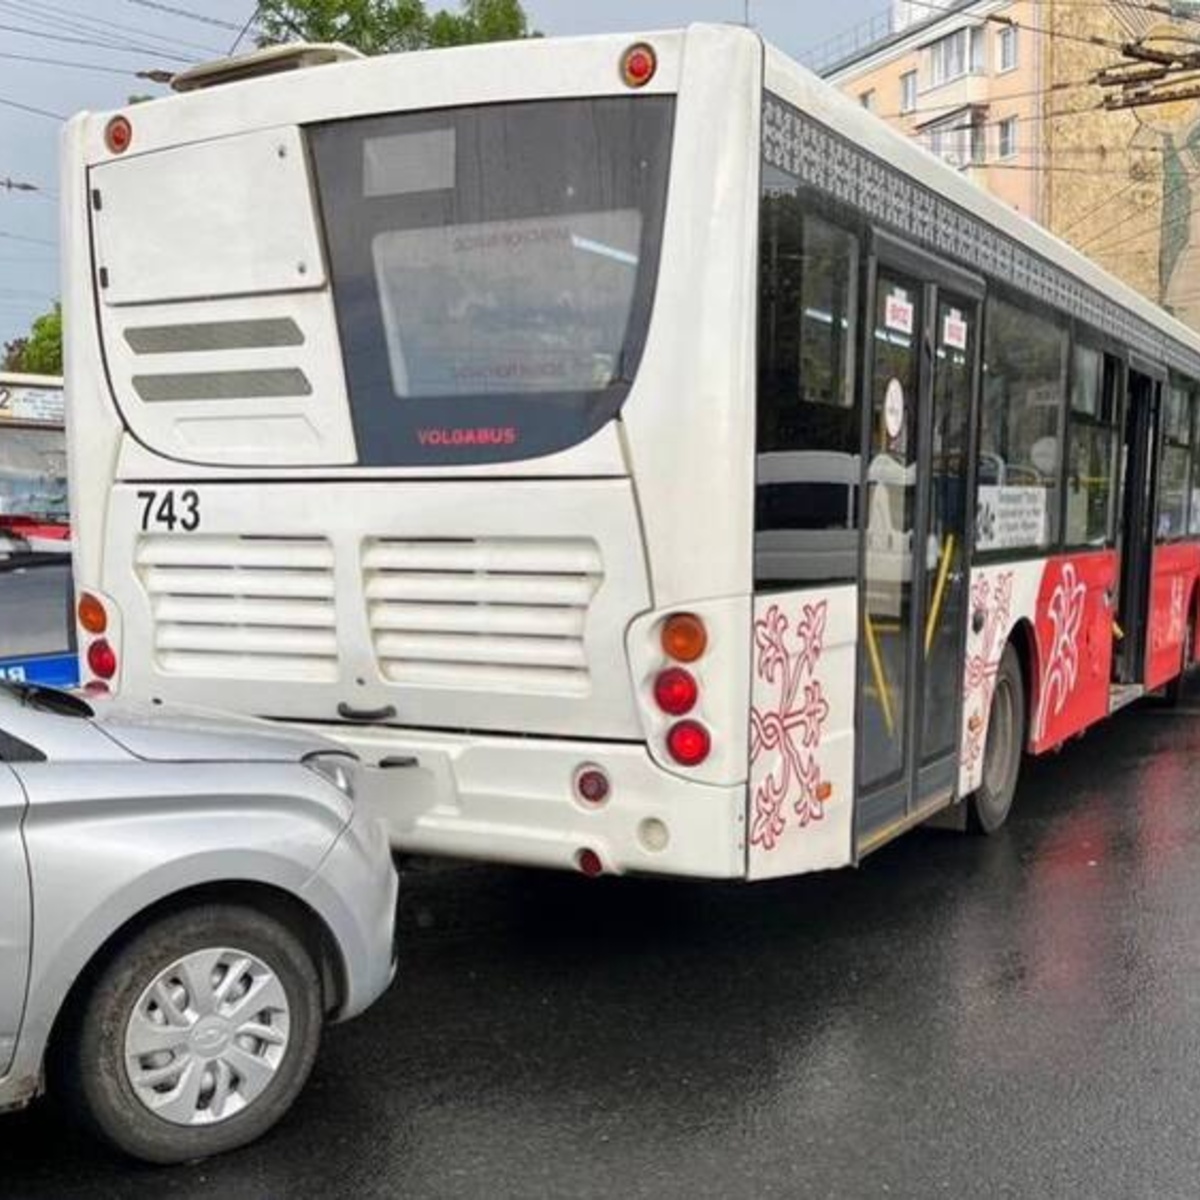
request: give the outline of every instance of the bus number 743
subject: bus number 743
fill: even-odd
[[[146,531],[152,528],[166,529],[173,532],[177,527],[186,532],[193,532],[200,527],[200,509],[198,493],[190,488],[178,493],[172,489],[161,492],[154,490],[139,490],[136,494],[142,505],[141,530]]]

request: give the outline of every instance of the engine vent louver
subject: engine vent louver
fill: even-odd
[[[164,673],[198,676],[317,682],[338,680],[338,649],[332,545],[322,538],[265,538],[192,535],[177,538],[167,535],[145,536],[137,544],[137,572],[152,605],[155,660]]]
[[[409,540],[378,538],[363,543],[363,577],[369,624],[379,671],[392,683],[514,692],[543,692],[584,695],[591,688],[584,633],[589,607],[604,578],[600,548],[590,539],[518,539]]]

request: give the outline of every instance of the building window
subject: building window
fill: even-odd
[[[900,110],[903,115],[914,112],[917,106],[917,73],[914,69],[901,75],[900,80]]]
[[[998,158],[1005,159],[1015,157],[1017,150],[1016,146],[1017,122],[1016,117],[1010,117],[1000,121],[998,128]]]
[[[929,80],[932,88],[961,77],[971,72],[984,70],[985,31],[981,28],[959,30],[929,45]]]
[[[876,107],[876,93],[874,89],[870,89],[859,94],[859,102],[862,108],[870,112],[874,112]]]
[[[1006,72],[1014,69],[1018,66],[1017,53],[1018,29],[1010,26],[1001,29],[998,36],[998,42],[999,72]]]
[[[924,139],[926,148],[949,165],[961,170],[980,163],[986,158],[985,139],[985,127],[981,121],[978,111],[964,109],[956,112],[938,124],[924,129]]]

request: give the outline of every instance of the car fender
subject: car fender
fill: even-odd
[[[55,1021],[75,982],[111,938],[141,914],[191,889],[218,883],[265,885],[293,895],[329,923],[318,895],[305,897],[305,887],[345,827],[345,813],[324,796],[245,796],[160,797],[156,808],[146,804],[90,805],[73,820],[55,804],[30,807],[25,834],[32,868],[35,930],[25,1017],[9,1079],[0,1082],[0,1106],[17,1077],[37,1072]]]

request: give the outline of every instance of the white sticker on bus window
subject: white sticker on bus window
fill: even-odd
[[[893,378],[888,384],[885,392],[884,403],[884,422],[888,437],[894,440],[900,437],[904,427],[905,403],[903,386],[899,379]]]
[[[1047,505],[1048,489],[1042,487],[1005,485],[982,485],[978,488],[977,513],[976,550],[1001,550],[1044,545],[1047,539]]]
[[[945,347],[956,350],[966,350],[968,340],[968,325],[961,312],[956,309],[951,309],[946,315],[943,322],[943,333],[942,340]]]
[[[914,324],[914,306],[908,297],[908,293],[901,289],[897,289],[886,296],[885,307],[885,325],[888,330],[906,335],[912,335]]]
[[[455,184],[455,129],[448,128],[365,139],[363,147],[363,195],[367,198],[406,195],[453,188]]]

